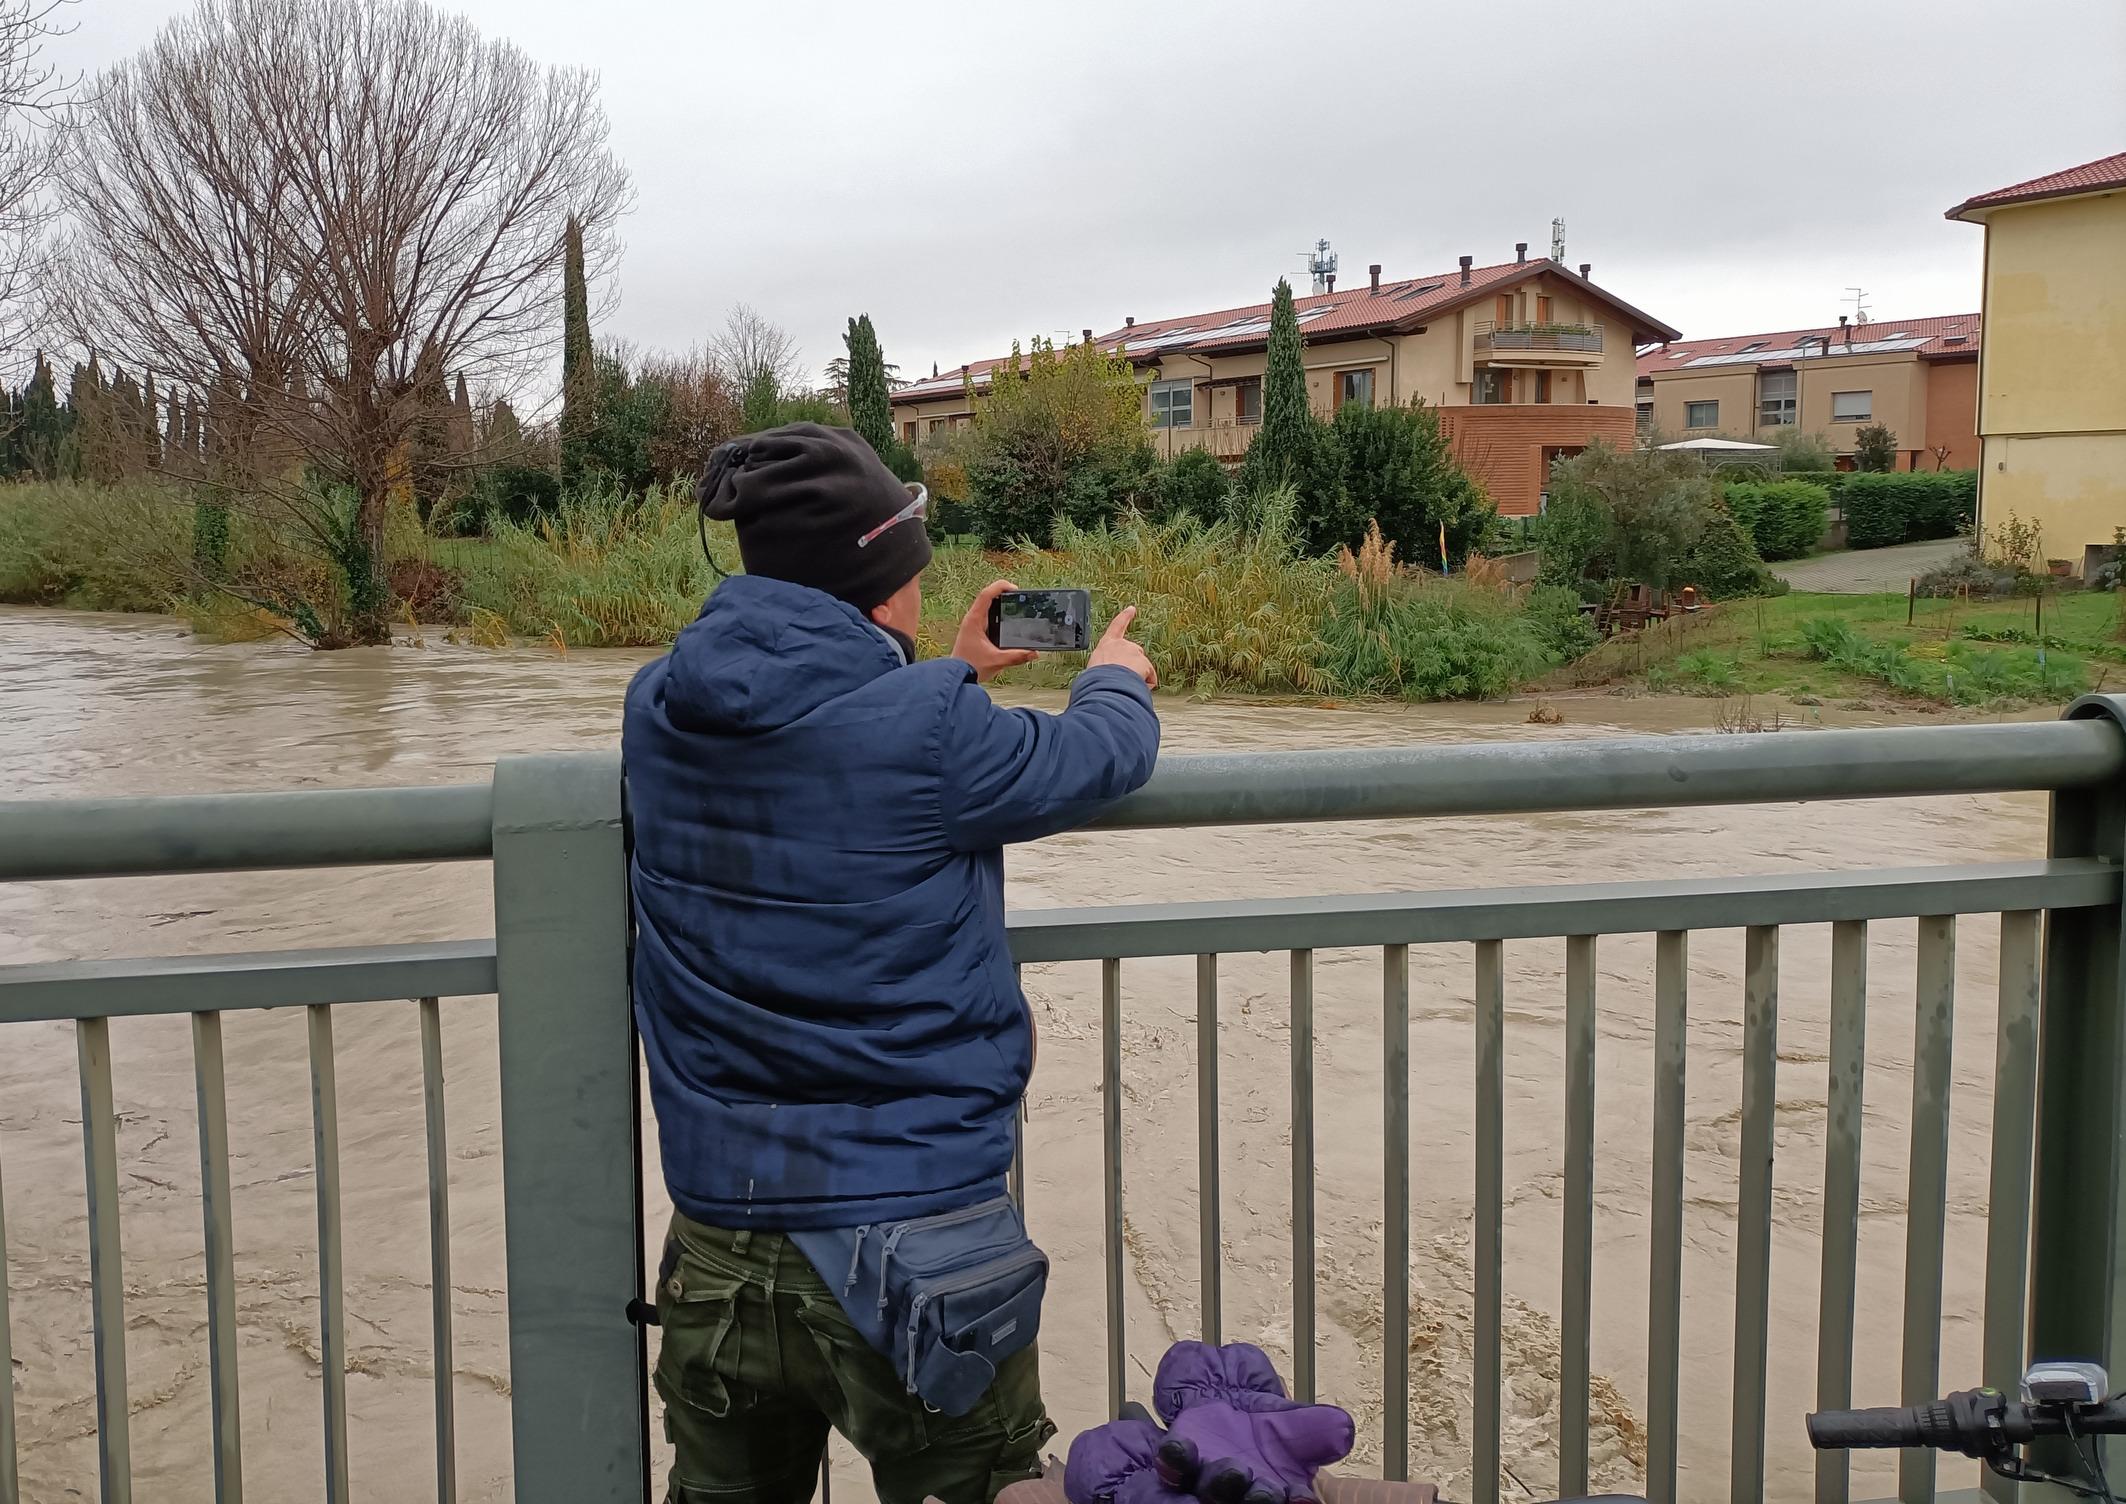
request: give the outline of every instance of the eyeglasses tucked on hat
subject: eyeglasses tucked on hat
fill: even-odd
[[[910,482],[905,485],[912,499],[902,508],[880,524],[859,537],[856,545],[860,550],[897,525],[906,521],[927,519],[928,489],[921,483]]]

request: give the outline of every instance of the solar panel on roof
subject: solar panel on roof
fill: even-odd
[[[1431,283],[1397,295],[1395,301],[1404,301],[1439,291],[1445,283]]]

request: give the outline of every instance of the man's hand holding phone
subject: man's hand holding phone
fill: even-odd
[[[1034,650],[1001,648],[989,636],[989,624],[992,605],[1000,595],[1018,588],[1008,580],[997,580],[982,589],[975,598],[957,631],[952,656],[970,665],[975,671],[977,682],[986,684],[1005,669],[1035,661],[1040,655]]]
[[[978,682],[987,684],[1005,669],[1036,661],[1040,654],[1034,649],[1000,647],[991,635],[995,622],[995,606],[999,597],[1018,589],[1009,580],[998,580],[985,587],[975,598],[958,629],[952,655],[974,668]],[[1158,673],[1141,647],[1127,637],[1138,612],[1135,605],[1118,612],[1090,653],[1088,667],[1111,664],[1129,669],[1153,689],[1158,685]]]

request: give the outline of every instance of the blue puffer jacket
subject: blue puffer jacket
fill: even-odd
[[[667,656],[639,671],[627,693],[622,744],[634,845],[631,876],[638,926],[633,982],[668,1188],[682,1213],[711,1225],[789,1230],[845,1227],[956,1208],[991,1191],[1010,1166],[1017,1105],[1030,1074],[1030,1026],[1005,939],[1002,846],[1074,828],[1145,782],[1155,763],[1159,727],[1144,683],[1117,666],[1082,673],[1062,715],[997,708],[958,659],[904,666],[894,644],[849,605],[804,586],[744,575],[722,582]]]

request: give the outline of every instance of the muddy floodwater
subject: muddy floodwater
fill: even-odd
[[[508,753],[611,747],[626,679],[647,654],[414,646],[319,655],[282,642],[206,646],[165,619],[0,609],[0,799],[462,782]],[[2041,799],[1992,797],[1085,835],[1014,851],[1010,901],[1036,907],[1921,865],[2041,855]],[[433,1498],[426,1178],[418,1027],[410,1002],[341,1009],[337,1026],[353,1488],[365,1500]],[[316,1499],[322,1450],[312,1153],[304,1018],[281,1009],[225,1017],[247,1497],[259,1503]],[[194,1085],[187,1020],[155,1017],[113,1024],[135,1496],[178,1504],[213,1496]],[[71,1025],[0,1024],[0,1147],[23,1497],[36,1503],[94,1496],[96,1452],[80,1100]],[[487,936],[493,931],[486,866],[408,868],[0,886],[0,963]],[[1412,951],[1413,1467],[1466,1499],[1470,1437],[1474,1035],[1469,947]],[[1315,957],[1320,1389],[1358,1416],[1361,1458],[1377,1461],[1381,1416],[1381,956],[1326,950]],[[1554,1477],[1562,1170],[1564,942],[1506,947],[1506,1447],[1509,1498],[1543,1496]],[[1594,1343],[1596,1483],[1630,1487],[1643,1465],[1653,1050],[1651,936],[1605,938],[1599,951]],[[1066,1439],[1103,1409],[1098,966],[1029,968],[1041,1055],[1030,1098],[1029,1217],[1055,1265],[1042,1345],[1046,1394]],[[1165,1343],[1199,1332],[1194,959],[1126,963],[1122,1027],[1130,1368],[1140,1394]],[[1715,931],[1691,937],[1681,1443],[1685,1499],[1726,1495],[1741,1064],[1742,935]],[[1226,957],[1220,972],[1225,1335],[1260,1342],[1290,1371],[1289,962],[1277,955]],[[1774,1499],[1805,1498],[1811,1469],[1800,1422],[1814,1385],[1830,950],[1828,927],[1799,927],[1781,939],[1768,1456]],[[461,1497],[511,1497],[494,1000],[445,1001]],[[1558,700],[1564,725],[1528,725],[1530,704],[1345,708],[1162,700],[1168,753],[1574,738],[1709,730],[1713,702],[1666,698]],[[1856,1400],[1896,1401],[1916,937],[1909,921],[1872,927]],[[1976,1380],[1999,923],[1978,916],[1960,923],[1942,1386]],[[867,1498],[861,1472],[842,1454],[835,1498]],[[1886,1463],[1861,1470],[1856,1498],[1891,1492]]]

